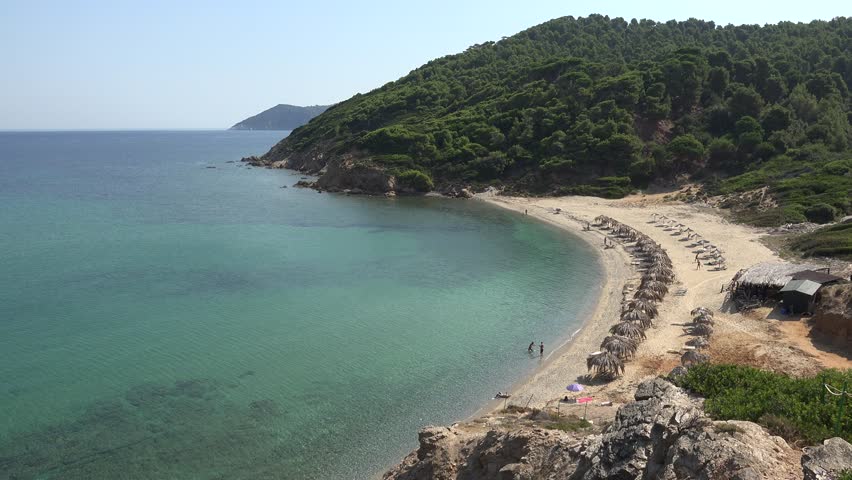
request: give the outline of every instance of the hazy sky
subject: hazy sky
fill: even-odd
[[[229,1],[75,1],[2,0],[0,27],[0,129],[223,128],[280,102],[301,105],[332,103],[372,89],[397,78],[433,58],[462,51],[469,45],[510,35],[555,17],[599,13],[615,17],[658,20],[700,18],[722,24],[765,24],[783,20],[806,21],[852,15],[851,3],[838,1],[663,1],[449,0],[411,2],[383,0]]]

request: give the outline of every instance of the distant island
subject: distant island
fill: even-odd
[[[283,104],[279,104],[258,114],[248,118],[232,126],[229,130],[292,130],[306,124],[313,118],[324,112],[329,106],[318,105],[302,107],[293,105]]]

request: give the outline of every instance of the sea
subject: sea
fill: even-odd
[[[288,133],[264,131],[73,131],[69,132],[0,132],[0,478],[19,479],[359,479],[375,478],[415,447],[419,428],[463,420],[540,366],[542,358],[526,353],[529,342],[544,342],[546,356],[578,329],[596,301],[603,273],[592,248],[567,232],[480,202],[428,197],[375,197],[322,193],[293,186],[303,176],[295,171],[250,168],[239,158],[265,152]]]

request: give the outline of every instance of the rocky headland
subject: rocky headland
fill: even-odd
[[[535,409],[495,413],[477,420],[448,427],[427,427],[419,433],[420,447],[383,476],[384,480],[504,479],[511,480],[683,479],[827,479],[852,466],[852,445],[838,437],[827,440],[824,445],[805,449],[805,453],[791,447],[782,438],[770,435],[760,425],[743,421],[714,421],[704,413],[702,401],[662,378],[651,378],[640,383],[631,402],[619,408],[612,423],[603,427],[565,428],[565,425],[580,425],[575,417],[572,424]]]

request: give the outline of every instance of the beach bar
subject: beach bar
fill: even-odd
[[[784,307],[788,314],[793,314],[810,312],[813,304],[814,296],[820,288],[822,284],[809,280],[803,279],[801,280],[792,280],[785,285],[780,291]]]

